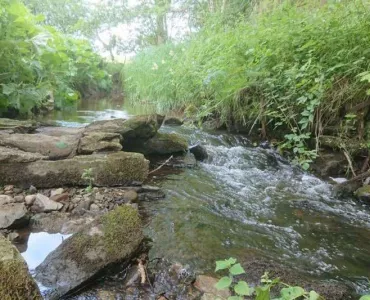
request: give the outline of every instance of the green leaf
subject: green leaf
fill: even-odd
[[[314,291],[310,291],[309,296],[309,300],[320,300],[321,298],[319,294]]]
[[[283,288],[281,291],[281,295],[284,300],[291,300],[296,299],[306,294],[305,290],[302,288],[298,286],[293,286],[295,287],[291,287]]]
[[[219,270],[227,269],[231,267],[231,265],[235,264],[236,263],[236,259],[232,258],[229,258],[229,259],[221,261],[216,261],[216,267],[215,271],[217,272]]]
[[[229,288],[232,282],[232,278],[227,276],[223,277],[218,281],[216,285],[215,284],[216,289],[221,290],[223,290]]]
[[[257,287],[256,290],[256,296],[255,300],[270,300],[270,286],[266,285],[268,286],[261,287]]]
[[[68,145],[64,142],[62,141],[60,141],[56,143],[56,147],[60,149],[64,149],[67,148]]]
[[[243,300],[243,297],[237,296],[231,296],[226,299],[228,300]]]
[[[363,296],[358,300],[370,300],[370,295],[365,295]]]
[[[230,268],[229,272],[233,275],[236,275],[245,274],[245,270],[243,268],[240,264],[241,263],[239,263],[234,265]]]
[[[252,295],[252,294],[254,290],[251,288],[249,286],[245,281],[239,281],[236,286],[235,284],[234,290],[235,292],[236,293],[239,295],[246,296]]]

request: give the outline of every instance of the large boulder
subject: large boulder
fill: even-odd
[[[188,144],[187,140],[180,136],[174,133],[158,133],[153,137],[145,142],[139,141],[133,142],[129,144],[124,143],[124,149],[128,151],[132,151],[142,153],[146,155],[162,155],[178,153],[182,153],[186,152],[188,148]]]
[[[25,262],[16,248],[0,234],[0,299],[5,300],[21,299],[34,300],[42,299],[39,289],[29,273]]]
[[[110,266],[117,263],[128,263],[136,253],[143,239],[143,235],[139,216],[137,212],[133,207],[125,205],[117,208],[113,211],[104,215],[91,223],[79,232],[66,240],[55,250],[47,256],[45,260],[37,267],[35,277],[44,287],[49,288],[48,299],[58,299],[69,292],[77,289],[87,281],[97,277]]]
[[[142,154],[134,153],[126,153],[121,151],[107,155],[99,154],[84,156],[77,156],[71,159],[52,161],[43,160],[27,163],[0,163],[0,185],[5,184],[12,184],[24,186],[49,187],[56,187],[72,185],[85,185],[89,183],[80,177],[87,170],[91,168],[93,177],[94,184],[98,186],[104,186],[127,185],[135,181],[144,181],[147,177],[148,173],[149,163]]]
[[[173,126],[180,126],[184,124],[182,123],[184,123],[182,119],[175,117],[166,117],[164,121],[164,125]]]
[[[56,211],[60,210],[63,206],[63,204],[57,202],[50,199],[46,196],[41,194],[37,194],[34,202],[33,203],[32,210],[36,212],[47,212]]]
[[[29,215],[27,214],[27,210],[24,204],[22,203],[7,203],[9,204],[4,204],[0,206],[0,229],[12,228],[16,228],[24,226],[28,224],[29,220]]]
[[[120,134],[116,133],[98,132],[88,132],[83,134],[83,136],[80,140],[78,151],[79,154],[90,154],[100,152],[114,152],[119,151],[123,148],[120,142],[121,138]]]
[[[27,152],[34,153],[38,153],[51,159],[61,159],[74,156],[76,152],[79,140],[79,136],[70,135],[60,136],[60,137],[41,134],[8,134],[4,133],[0,135],[0,146],[15,148]]]
[[[122,136],[124,143],[134,139],[137,140],[147,140],[155,135],[162,124],[164,117],[159,115],[144,115],[142,116],[138,116],[128,119],[122,119],[106,120],[96,121],[92,123],[85,128],[85,132],[101,132],[118,133]]]

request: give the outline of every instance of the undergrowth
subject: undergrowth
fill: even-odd
[[[278,5],[256,6],[248,16],[243,15],[233,21],[226,22],[219,15],[211,16],[204,28],[185,42],[177,44],[168,44],[148,49],[140,53],[126,65],[124,72],[124,84],[129,101],[133,104],[153,106],[157,111],[165,113],[175,109],[201,121],[217,118],[229,127],[242,126],[259,133],[262,137],[271,136],[279,130],[285,137],[279,148],[291,150],[296,161],[306,168],[316,156],[319,140],[313,140],[324,133],[327,127],[338,125],[346,114],[357,114],[356,106],[368,100],[370,51],[368,47],[370,40],[370,2],[366,0],[346,1],[305,1],[283,1]]]

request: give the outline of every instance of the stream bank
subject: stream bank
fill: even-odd
[[[166,198],[139,201],[139,211],[144,221],[144,233],[152,239],[148,260],[152,264],[162,257],[168,260],[156,268],[148,267],[153,285],[158,281],[154,298],[162,293],[171,300],[182,293],[174,287],[177,286],[189,294],[183,294],[183,299],[188,299],[190,291],[184,287],[192,288],[195,299],[199,296],[188,282],[194,280],[197,274],[208,274],[214,276],[214,262],[232,256],[243,262],[249,276],[247,279],[258,278],[252,270],[273,269],[275,265],[284,266],[290,274],[302,273],[304,278],[313,278],[322,282],[332,282],[349,287],[349,289],[358,293],[366,292],[369,277],[366,261],[370,260],[368,232],[370,228],[368,203],[358,202],[353,198],[339,198],[333,193],[333,186],[291,165],[271,149],[254,147],[252,142],[243,136],[223,132],[207,132],[182,126],[181,127],[162,126],[160,131],[164,133],[176,133],[188,140],[190,145],[200,143],[204,145],[209,157],[204,162],[197,162],[197,167],[174,169],[172,167],[162,167],[159,171],[151,174],[146,184],[157,186],[166,194]],[[136,299],[139,290],[131,288],[132,296],[124,294],[123,278],[127,278],[127,270],[125,269],[115,277],[113,274],[88,289],[86,297],[82,294],[74,299],[99,299],[98,292]],[[110,119],[111,111],[95,112],[96,117]],[[178,283],[181,274],[190,274],[184,285]],[[335,291],[346,291],[341,288],[330,289]],[[62,120],[59,124],[68,125]],[[131,262],[133,266],[137,265],[136,261]],[[147,293],[152,291],[149,285]],[[145,294],[142,288],[139,293]],[[169,271],[175,269],[182,272]],[[171,155],[166,155],[165,160]]]

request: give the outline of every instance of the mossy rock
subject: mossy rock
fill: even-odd
[[[188,149],[188,143],[186,139],[177,134],[173,133],[157,133],[154,137],[145,142],[132,143],[127,145],[126,143],[123,148],[127,151],[132,151],[142,153],[146,155],[162,155],[180,153],[185,153]]]
[[[0,118],[0,130],[9,130],[15,133],[30,133],[36,130],[38,126],[36,122],[28,120],[23,121],[19,120],[3,118]]]
[[[42,299],[39,289],[29,273],[26,264],[18,251],[10,242],[0,235],[0,300],[9,300],[20,299],[35,300]]]
[[[355,194],[359,199],[369,201],[370,199],[370,185],[365,185],[356,190]]]
[[[117,208],[86,226],[83,230],[64,241],[58,248],[48,255],[44,262],[36,268],[36,278],[44,286],[50,289],[49,299],[56,299],[76,289],[87,281],[97,277],[103,271],[112,264],[121,263],[128,263],[135,254],[143,239],[141,221],[137,212],[133,207],[126,205]]]

